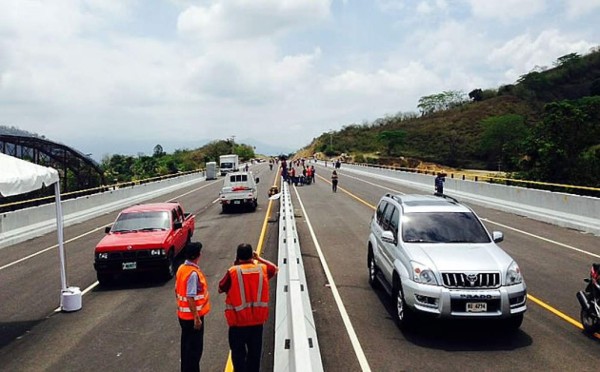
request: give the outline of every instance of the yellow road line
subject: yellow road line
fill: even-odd
[[[267,228],[269,216],[270,216],[273,202],[273,200],[269,199],[268,207],[263,223],[261,232],[257,246],[256,251],[258,255],[261,255]],[[227,362],[224,371],[227,372],[233,372],[233,366],[231,356],[231,351],[229,351],[228,356]],[[278,182],[279,171],[277,171],[273,182],[273,186],[276,186]]]
[[[551,306],[547,304],[541,300],[535,297],[528,293],[527,298],[532,301],[541,307],[547,310],[571,324],[580,329],[584,329],[581,323]]]
[[[373,205],[364,200],[359,197],[355,195],[343,188],[338,186],[338,190],[340,190],[342,191],[351,197],[355,199],[361,203],[369,207],[374,210],[376,209],[376,206]],[[331,185],[331,182],[327,179],[319,175],[316,175],[320,178]]]

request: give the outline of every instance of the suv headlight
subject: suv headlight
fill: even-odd
[[[154,249],[150,250],[150,255],[153,256],[160,256],[165,255],[165,250],[163,249]]]
[[[413,270],[412,275],[415,282],[423,284],[432,285],[439,285],[433,271],[426,266],[416,262],[412,261],[411,263]]]
[[[513,261],[509,266],[507,271],[506,278],[506,284],[507,286],[519,284],[523,282],[523,278],[519,267],[515,261]]]
[[[102,252],[104,253],[98,253],[97,255],[97,259],[108,259],[108,253],[106,252]]]

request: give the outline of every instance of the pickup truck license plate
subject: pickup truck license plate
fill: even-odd
[[[466,311],[469,312],[486,312],[487,310],[487,303],[483,302],[478,302],[474,303],[466,303]]]
[[[123,262],[122,265],[122,270],[132,270],[137,268],[137,262]]]
[[[240,204],[241,203],[240,200],[234,200],[234,202],[232,203],[236,204]]]

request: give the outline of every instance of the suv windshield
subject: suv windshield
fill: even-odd
[[[489,243],[490,239],[483,226],[476,216],[472,213],[464,212],[432,212],[420,213],[407,213],[402,216],[402,240],[407,243]]]

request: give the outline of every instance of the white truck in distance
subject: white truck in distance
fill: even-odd
[[[226,173],[235,172],[239,170],[239,158],[237,154],[231,154],[227,155],[221,155],[219,161],[220,159],[220,173],[223,177]]]
[[[250,208],[254,211],[257,207],[257,184],[260,180],[258,178],[254,179],[252,172],[234,172],[228,174],[225,178],[223,187],[219,194],[219,199],[224,213],[228,212],[233,207],[240,207],[245,206]]]

